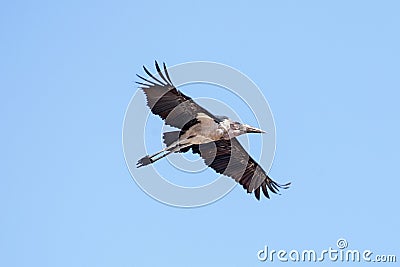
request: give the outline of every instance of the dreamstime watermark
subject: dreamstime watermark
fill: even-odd
[[[335,262],[339,261],[344,262],[382,262],[393,263],[397,261],[396,255],[382,254],[376,254],[372,251],[368,249],[364,250],[352,249],[348,249],[348,244],[347,240],[343,238],[339,238],[336,243],[336,248],[330,247],[327,249],[320,250],[308,249],[299,251],[294,249],[289,251],[285,250],[270,250],[268,246],[265,246],[264,249],[258,251],[257,256],[258,260],[264,262],[268,261],[271,262],[277,261],[284,262],[317,262],[330,261]]]
[[[154,138],[155,130],[150,134],[145,130],[149,116],[154,116],[146,105],[146,101],[143,93],[139,88],[132,98],[126,110],[123,126],[123,151],[127,165],[132,177],[141,189],[154,199],[166,204],[179,207],[197,207],[211,203],[221,198],[231,191],[237,183],[232,179],[222,175],[216,175],[215,181],[200,186],[186,187],[172,183],[170,177],[157,170],[157,164],[153,164],[137,169],[136,165],[137,161],[144,156],[157,151],[147,151],[146,138],[152,138],[152,142],[160,142],[160,138]],[[256,121],[255,127],[266,130],[268,134],[260,135],[261,145],[255,148],[260,151],[260,157],[254,159],[262,164],[264,169],[268,171],[272,164],[275,151],[275,126],[273,116],[268,104],[261,90],[246,75],[231,67],[223,64],[212,62],[190,62],[168,67],[169,76],[175,86],[179,89],[183,86],[200,83],[212,86],[218,90],[225,90],[228,94],[232,94],[245,104],[251,112]],[[180,157],[179,162],[167,159],[174,171],[182,171],[186,174],[204,171],[203,162],[194,162]],[[208,95],[206,101],[204,108],[219,112],[224,101],[209,98],[213,95]],[[216,113],[216,115],[229,115],[233,119],[244,122],[239,117],[240,113],[236,106],[230,106],[230,111],[225,109],[222,113]],[[160,129],[158,133],[160,137],[164,129]],[[203,105],[199,99],[193,99]],[[155,72],[153,76],[159,76]]]

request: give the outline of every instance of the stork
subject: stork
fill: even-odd
[[[146,78],[136,74],[142,81],[138,82],[146,97],[147,103],[153,114],[160,116],[167,125],[180,129],[180,130],[163,133],[163,139],[166,147],[157,153],[143,157],[137,163],[137,168],[151,164],[172,153],[182,153],[190,150],[194,153],[199,154],[204,160],[205,164],[219,173],[230,177],[243,186],[247,193],[254,193],[255,197],[260,201],[260,189],[267,198],[269,198],[268,190],[274,193],[278,193],[279,189],[287,189],[291,183],[279,184],[272,180],[262,168],[246,151],[235,137],[249,133],[265,133],[263,130],[232,120],[225,116],[218,116],[214,115],[177,89],[172,83],[165,63],[163,63],[163,72],[156,60],[155,65],[158,74],[158,78],[143,65],[144,72],[150,77]]]

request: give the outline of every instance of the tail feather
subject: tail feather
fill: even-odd
[[[164,132],[163,134],[163,138],[164,142],[165,143],[167,147],[171,145],[175,142],[179,140],[180,135],[180,131],[172,131],[168,132]],[[189,149],[192,147],[188,146],[190,147],[185,147],[175,152],[177,153],[181,153],[189,151]]]
[[[172,131],[168,132],[164,132],[163,134],[163,138],[164,142],[165,143],[167,147],[171,145],[175,142],[179,140],[179,137],[180,131]]]

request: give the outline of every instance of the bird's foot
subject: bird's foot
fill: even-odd
[[[148,155],[139,160],[138,161],[136,165],[137,168],[148,165],[154,162]]]

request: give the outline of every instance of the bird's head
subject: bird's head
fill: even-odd
[[[251,126],[246,124],[242,124],[238,122],[231,121],[230,124],[228,132],[229,132],[229,135],[234,137],[239,136],[243,134],[250,133],[264,133],[266,132],[262,130]]]

